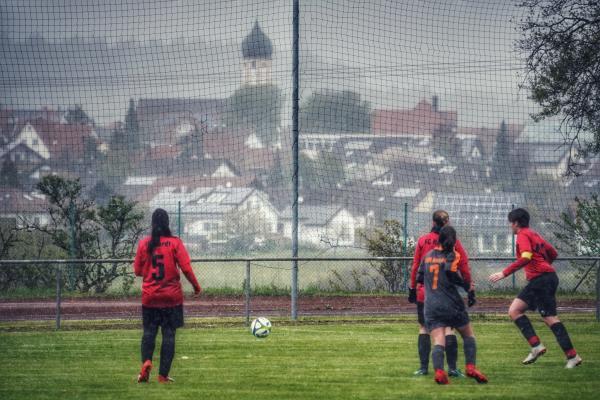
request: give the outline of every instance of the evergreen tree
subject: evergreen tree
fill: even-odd
[[[75,105],[73,108],[69,108],[65,116],[65,120],[70,124],[94,125],[94,122],[87,114],[83,109],[81,105]]]
[[[273,145],[277,143],[279,139],[278,127],[280,126],[281,116],[282,96],[279,88],[274,85],[260,85],[258,86],[244,86],[240,88],[230,97],[225,118],[228,126],[253,129],[264,145]]]
[[[137,116],[137,112],[135,107],[135,103],[133,99],[130,99],[129,106],[125,120],[125,127],[124,131],[126,139],[127,144],[130,150],[136,150],[140,148],[140,133],[139,124]]]
[[[497,136],[493,161],[493,173],[496,179],[504,180],[511,177],[510,172],[510,151],[507,125],[503,119]]]
[[[7,157],[2,165],[0,176],[0,186],[6,187],[19,188],[21,187],[19,176],[15,163]]]

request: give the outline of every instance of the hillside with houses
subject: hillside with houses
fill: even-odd
[[[291,237],[292,132],[289,124],[281,118],[284,102],[279,88],[271,77],[276,50],[257,22],[242,41],[240,59],[240,84],[228,98],[136,98],[123,105],[124,119],[110,124],[97,125],[81,106],[28,109],[3,106],[0,110],[0,221],[19,224],[26,218],[42,225],[48,220],[46,199],[35,188],[43,176],[56,175],[82,181],[88,196],[101,205],[113,194],[120,194],[149,210],[160,206],[179,218],[181,233],[197,253],[233,252],[240,249],[259,250],[267,245],[288,248]],[[504,217],[512,207],[526,206],[546,222],[569,210],[575,197],[585,197],[600,190],[600,158],[580,158],[580,177],[563,175],[573,154],[562,138],[557,122],[513,122],[509,116],[492,127],[463,126],[456,108],[435,93],[407,108],[373,108],[357,93],[341,90],[325,90],[308,95],[301,106],[299,228],[301,245],[312,248],[362,248],[359,232],[379,226],[388,219],[406,220],[408,236],[414,237],[428,230],[432,210],[445,208],[473,254],[512,254],[511,238]]]

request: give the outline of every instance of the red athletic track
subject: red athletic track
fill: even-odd
[[[300,297],[298,307],[299,316],[318,315],[328,316],[343,315],[380,315],[411,314],[415,312],[415,306],[407,302],[405,298],[390,296],[338,296],[334,297]],[[63,319],[77,320],[94,319],[138,319],[141,315],[141,303],[139,298],[119,300],[94,298],[96,299],[63,299],[61,310]],[[199,299],[185,299],[185,312],[187,317],[200,317],[233,316],[243,317],[245,310],[245,300],[243,296],[212,296]],[[46,320],[56,318],[56,303],[51,300],[0,300],[0,321],[33,320]],[[290,314],[290,298],[285,296],[257,296],[251,298],[251,315],[285,316]],[[469,311],[476,313],[506,313],[511,300],[503,298],[485,298]],[[559,312],[593,312],[595,308],[594,300],[559,300]]]

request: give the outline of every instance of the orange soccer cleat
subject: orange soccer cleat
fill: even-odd
[[[148,382],[150,375],[151,370],[152,368],[152,364],[151,360],[146,360],[143,364],[141,368],[141,370],[138,376],[137,382],[139,383],[143,383]]]
[[[487,377],[476,368],[475,365],[471,364],[467,364],[466,367],[466,375],[476,380],[478,383],[483,384],[488,383],[488,381]]]

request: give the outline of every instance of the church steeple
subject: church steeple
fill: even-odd
[[[272,45],[270,40],[264,33],[260,27],[258,21],[255,21],[254,27],[248,36],[247,36],[242,43],[242,52],[244,59],[258,59],[271,60],[273,51]]]
[[[271,42],[267,35],[263,32],[259,25],[258,21],[256,21],[251,31],[242,42],[243,70],[243,85],[253,86],[267,84],[271,84],[271,68],[273,51],[273,47]]]

